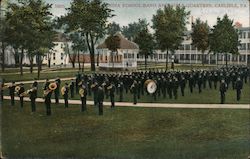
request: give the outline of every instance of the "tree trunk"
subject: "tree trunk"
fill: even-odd
[[[204,51],[202,51],[202,66],[204,66]]]
[[[226,68],[228,68],[228,64],[227,53],[225,53],[225,58],[226,64]]]
[[[99,66],[99,53],[98,51],[97,58],[97,66]]]
[[[49,53],[47,54],[48,60],[48,66],[50,69],[51,65],[51,53]]]
[[[20,69],[20,75],[23,76],[23,63],[22,65],[23,62],[24,50],[22,47],[21,52],[19,65]]]
[[[5,47],[3,43],[2,44],[2,72],[6,71],[5,70]]]
[[[79,72],[81,70],[80,57],[79,49],[77,52],[78,60]]]
[[[145,70],[147,70],[147,60],[148,56],[146,54],[145,56]]]
[[[37,75],[38,79],[40,79],[40,73],[42,69],[42,60],[41,55],[37,55],[38,57],[38,77]]]
[[[166,63],[166,70],[168,70],[168,55],[169,53],[167,48],[167,52]]]
[[[13,56],[14,54],[15,67],[19,66],[19,53],[18,49],[14,48],[14,51]]]
[[[30,58],[29,56],[30,66],[30,73],[33,73],[33,56],[31,56]]]
[[[86,35],[86,39],[88,47],[90,53],[91,67],[91,71],[95,71],[95,58],[94,51],[94,47],[93,36],[92,38],[91,34],[87,33]],[[90,38],[90,43],[89,40],[89,36]]]
[[[82,67],[82,72],[84,72],[84,60],[83,58]]]

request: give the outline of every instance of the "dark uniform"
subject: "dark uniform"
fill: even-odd
[[[137,104],[137,83],[135,80],[134,82],[131,86],[130,90],[133,95],[133,103],[136,104]]]
[[[74,98],[74,84],[75,86],[74,81],[72,78],[70,85],[70,88],[71,98]]]
[[[178,95],[177,91],[178,89],[179,83],[177,78],[174,78],[173,85],[173,94],[175,99],[177,99]]]
[[[220,88],[221,100],[221,104],[224,104],[225,100],[225,93],[227,89],[227,86],[224,80],[222,80],[220,84]]]
[[[123,89],[124,85],[123,87],[123,82],[120,82],[118,85],[119,101],[122,102],[123,100]]]
[[[110,91],[110,96],[111,108],[114,108],[115,106],[115,87],[113,83],[108,87],[109,93]]]
[[[65,108],[68,108],[68,98],[69,88],[67,82],[64,87],[62,89],[62,94],[64,98],[65,106]]]
[[[15,102],[14,103],[15,90],[15,86],[16,88],[15,82],[11,82],[13,83],[9,86],[9,94],[11,98],[11,106],[14,106]]]
[[[55,80],[57,87],[54,92],[55,94],[55,103],[58,104],[59,102],[59,96],[60,88],[61,80],[58,78]]]
[[[25,92],[25,90],[22,83],[20,85],[20,90],[17,92],[19,97],[20,97],[20,107],[23,108],[23,104],[24,100],[23,102],[24,96],[21,94]]]
[[[186,83],[185,77],[183,76],[182,76],[180,81],[180,85],[181,91],[182,96],[184,96],[184,92]]]
[[[87,98],[87,90],[85,86],[84,85],[80,88],[79,93],[81,100],[81,112],[83,112],[87,110],[86,104]]]
[[[29,91],[31,103],[31,108],[32,112],[35,112],[36,110],[36,105],[35,101],[37,97],[37,88],[35,87],[34,86],[30,92]]]
[[[104,95],[104,91],[102,87],[100,85],[97,89],[97,103],[99,110],[99,115],[103,115],[103,105]]]
[[[48,79],[47,78],[44,84],[43,89],[43,90],[47,90],[49,86],[50,83]]]
[[[235,84],[236,91],[237,97],[237,101],[239,101],[241,96],[241,91],[243,87],[243,81],[239,78],[238,78]]]
[[[48,90],[50,89],[48,88],[45,90],[44,91],[45,104],[46,110],[46,115],[49,116],[51,115],[51,101],[52,91]]]

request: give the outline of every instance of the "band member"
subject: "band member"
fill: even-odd
[[[123,86],[124,88],[122,80],[118,85],[119,99],[120,102],[124,101],[123,100]]]
[[[237,96],[237,101],[239,101],[241,96],[241,91],[243,87],[243,82],[240,77],[238,77],[236,82],[235,83],[236,92]]]
[[[93,91],[94,105],[97,106],[97,97],[98,99],[97,95],[98,87],[98,83],[97,82],[93,82],[95,83],[91,85],[91,90]]]
[[[14,106],[15,102],[14,103],[15,89],[16,86],[14,80],[10,86],[8,86],[9,90],[9,94],[11,98],[11,106]]]
[[[46,78],[46,80],[43,86],[43,90],[47,90],[49,86],[50,83],[48,78],[47,80]]]
[[[44,90],[45,108],[46,106],[46,115],[49,116],[51,115],[51,103],[52,89],[51,91],[49,87],[48,86],[46,90]]]
[[[173,80],[173,94],[175,99],[177,99],[178,96],[177,92],[179,84],[179,82],[177,78],[175,77]]]
[[[36,78],[35,78],[33,83],[32,86],[33,87],[39,88],[38,87],[38,83]]]
[[[55,103],[58,104],[59,102],[59,92],[61,81],[57,76],[57,80],[56,78],[55,82],[57,86],[54,92],[55,94]]]
[[[131,84],[130,90],[133,95],[133,104],[136,105],[137,103],[137,83],[135,79],[132,85]]]
[[[74,83],[74,79],[71,79],[70,86],[71,99],[72,98],[74,98],[74,88],[75,84]]]
[[[183,76],[182,76],[180,81],[180,85],[181,91],[182,96],[184,96],[184,92],[186,83],[185,77]]]
[[[23,108],[23,102],[24,96],[22,94],[25,92],[24,85],[22,82],[20,85],[20,88],[17,93],[20,98],[20,107]]]
[[[114,108],[115,106],[115,98],[114,100],[115,96],[114,98],[115,94],[115,87],[113,81],[107,89],[109,90],[110,94],[111,108]]]
[[[30,95],[31,104],[31,108],[32,112],[35,112],[36,110],[36,105],[35,101],[37,97],[37,87],[31,87],[33,88],[28,91],[28,92]]]
[[[69,94],[68,82],[67,84],[66,82],[64,87],[62,87],[61,92],[62,96],[64,97],[65,107],[66,108],[68,108],[68,92]]]
[[[224,104],[225,100],[225,93],[227,89],[227,86],[224,79],[221,80],[220,88],[221,100],[221,104]]]
[[[76,77],[75,83],[76,89],[76,93],[80,92],[79,91],[79,88],[78,83],[80,82],[81,78],[81,76],[79,72],[77,72]]]
[[[87,98],[87,90],[85,86],[86,85],[82,85],[82,86],[79,91],[79,93],[81,100],[81,112],[83,112],[87,110],[86,104]]]
[[[100,85],[97,89],[97,103],[99,110],[99,115],[103,115],[103,106],[104,94],[104,90]]]

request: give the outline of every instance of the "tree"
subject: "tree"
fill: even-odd
[[[118,54],[118,50],[120,47],[120,40],[121,40],[119,36],[115,35],[110,35],[105,41],[105,43],[107,47],[111,52],[111,59],[113,69],[114,67],[114,53]]]
[[[170,5],[166,6],[165,6],[163,10],[161,9],[157,10],[157,11],[156,15],[153,15],[153,20],[152,18],[153,26],[152,26],[155,31],[155,34],[157,45],[161,51],[167,51],[166,64],[166,71],[168,68],[168,57],[169,51],[174,52],[181,44],[183,40],[184,31],[186,30],[187,18],[190,13],[185,11],[185,7],[177,6],[174,8]]]
[[[0,49],[1,53],[1,62],[2,72],[6,71],[5,70],[5,51],[8,46],[7,40],[8,36],[7,29],[8,31],[8,24],[5,19],[4,17],[0,17],[0,41],[1,51]]]
[[[127,25],[129,26],[124,26],[122,29],[122,34],[128,39],[132,41],[133,41],[138,33],[139,32],[148,26],[148,24],[146,20],[147,19],[139,19],[138,22],[134,22]]]
[[[228,16],[229,15],[224,15],[223,19],[222,19],[218,17],[217,20],[217,24],[214,26],[213,26],[211,34],[209,35],[210,51],[211,52],[215,53],[213,54],[218,54],[220,53],[226,55],[226,68],[227,66],[227,57],[228,53],[234,54],[238,54],[238,47],[240,44],[240,42],[238,38],[238,30],[236,29],[235,28],[233,24],[233,20],[230,20]]]
[[[75,33],[70,34],[70,38],[72,42],[72,47],[71,45],[73,52],[76,52],[77,53],[79,68],[79,70],[81,70],[80,57],[80,52],[83,52],[87,50],[86,42],[84,38],[85,37],[80,35],[82,34],[78,32],[73,32]]]
[[[108,8],[108,3],[105,3],[100,0],[90,0],[92,1],[84,0],[73,0],[71,3],[71,7],[67,9],[68,13],[64,16],[63,16],[59,19],[59,23],[64,24],[65,24],[67,28],[66,30],[70,32],[71,31],[76,31],[81,32],[81,35],[85,37],[90,55],[91,65],[91,70],[95,72],[95,45],[98,39],[102,38],[105,34],[107,27],[108,18],[115,16],[111,14],[112,10]]]
[[[121,29],[120,25],[114,22],[113,22],[108,25],[107,34],[109,35],[113,35],[118,32],[122,30]]]
[[[155,45],[154,39],[152,34],[150,34],[148,29],[146,28],[145,28],[139,32],[135,38],[134,42],[138,44],[139,46],[139,54],[143,55],[145,59],[145,71],[147,68],[147,62],[148,56],[149,56],[153,54],[153,50]]]
[[[203,22],[199,19],[197,19],[195,23],[192,24],[192,31],[191,35],[192,39],[192,45],[195,46],[198,50],[202,52],[202,65],[204,65],[204,52],[208,49],[209,45],[209,30],[210,30],[208,25],[207,22]]]

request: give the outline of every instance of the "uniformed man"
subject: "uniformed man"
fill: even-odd
[[[243,82],[240,77],[238,77],[236,82],[235,85],[237,97],[237,101],[239,101],[241,96],[241,91],[243,87]]]
[[[75,82],[76,80],[75,84],[76,88],[76,93],[79,93],[79,88],[78,84],[81,80],[81,76],[79,72],[78,71],[76,75],[76,79]]]
[[[79,89],[79,93],[81,100],[81,112],[83,112],[87,110],[86,104],[87,98],[87,90],[85,85],[81,85],[83,86]]]
[[[15,102],[14,100],[15,92],[15,88],[16,86],[14,80],[11,85],[7,88],[9,88],[9,94],[11,98],[11,106],[14,106]]]
[[[181,76],[180,84],[181,92],[182,96],[184,96],[184,91],[186,83],[185,77],[183,76]]]
[[[194,81],[194,77],[191,73],[188,80],[189,84],[190,92],[193,93]]]
[[[71,99],[72,98],[74,98],[74,87],[75,83],[74,85],[74,79],[71,79],[70,86]]]
[[[135,79],[132,85],[131,84],[130,90],[133,95],[133,104],[136,105],[137,103],[137,83]]]
[[[35,112],[36,110],[36,105],[35,101],[37,97],[37,87],[33,87],[33,86],[32,84],[30,91],[29,91],[31,103],[31,108],[32,112]]]
[[[177,92],[179,84],[178,80],[175,76],[174,78],[173,85],[173,91],[174,97],[176,100],[178,96]]]
[[[202,91],[202,82],[203,80],[201,74],[200,76],[199,74],[197,83],[198,85],[199,93],[203,92]]]
[[[115,106],[115,87],[113,81],[110,85],[109,87],[108,85],[108,88],[110,96],[111,108],[114,108]]]
[[[124,101],[123,100],[123,88],[124,86],[122,81],[120,81],[118,85],[119,101],[120,102]]]
[[[47,80],[46,78],[46,80],[43,86],[43,90],[47,90],[49,86],[50,83],[48,78]]]
[[[97,97],[98,99],[97,95],[98,87],[98,83],[96,81],[91,85],[91,89],[93,93],[94,105],[97,106]],[[104,90],[103,89],[103,91],[104,91]]]
[[[58,104],[59,104],[59,99],[60,87],[61,81],[58,76],[55,81],[55,82],[57,86],[57,87],[54,92],[55,96],[55,103]]]
[[[224,104],[225,100],[225,93],[227,89],[227,86],[224,79],[222,79],[220,84],[220,88],[221,100],[221,104]]]
[[[172,99],[172,92],[173,84],[172,77],[168,77],[167,86],[167,91],[170,99]]]
[[[20,88],[18,92],[17,93],[20,98],[20,107],[23,108],[23,100],[24,98],[23,93],[25,92],[24,85],[23,83],[20,83]]]
[[[46,111],[46,115],[49,116],[51,115],[51,99],[52,93],[53,91],[48,88],[50,87],[46,87],[46,90],[44,90],[44,95],[45,103]]]
[[[102,87],[100,85],[97,89],[97,103],[99,110],[99,115],[103,115],[103,105],[104,95],[104,91]]]
[[[68,82],[67,84],[66,82],[64,87],[62,87],[61,92],[64,99],[65,104],[65,108],[68,108],[68,95],[69,91]]]

